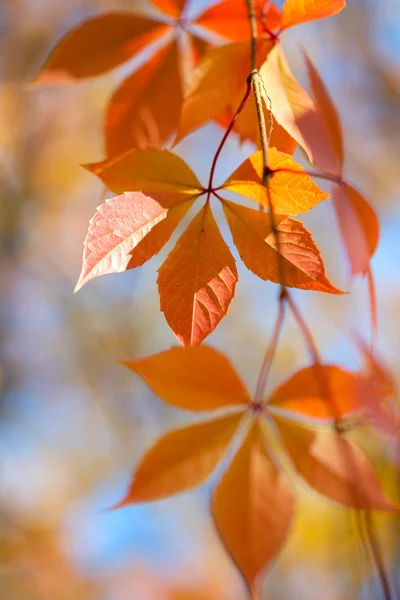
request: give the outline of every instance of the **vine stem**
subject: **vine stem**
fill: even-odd
[[[373,559],[379,578],[382,590],[382,593],[384,600],[393,600],[389,583],[389,579],[385,569],[383,560],[378,542],[376,538],[372,521],[372,516],[370,511],[366,511],[364,514],[365,531]]]

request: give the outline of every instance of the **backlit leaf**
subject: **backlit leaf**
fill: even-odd
[[[283,438],[284,444],[297,471],[315,491],[340,504],[351,508],[369,510],[395,510],[393,504],[386,499],[369,460],[362,451],[353,444],[337,434],[332,432],[308,430],[285,419],[275,417],[280,432]]]
[[[210,49],[201,59],[191,75],[185,95],[176,141],[177,142],[196,129],[202,126],[222,113],[230,104],[233,98],[243,98],[246,90],[246,80],[250,70],[250,50],[249,41],[224,45],[220,47]],[[272,42],[262,38],[258,41],[257,52],[257,61],[260,65],[264,60],[272,46]]]
[[[168,30],[168,26],[153,20],[127,12],[107,12],[84,22],[68,32],[56,45],[36,79],[37,83],[59,83],[101,74],[116,67],[130,58],[151,42],[165,34]]]
[[[368,399],[371,395],[372,391],[370,383],[367,378],[333,365],[314,365],[300,370],[272,393],[268,400],[268,407],[274,407],[315,419],[330,420],[335,420],[346,416],[362,409],[369,404]]]
[[[144,65],[123,81],[111,97],[107,110],[105,128],[106,150],[108,156],[120,154],[133,148],[143,149],[147,147],[160,147],[172,136],[178,125],[183,95],[179,66],[178,44],[174,42],[161,49],[148,60]]]
[[[346,6],[345,0],[285,0],[282,11],[282,21],[281,25],[282,29],[303,23],[328,17],[338,13]]]
[[[330,173],[337,171],[337,162],[330,149],[330,141],[324,126],[313,102],[307,93],[293,76],[286,61],[280,45],[276,45],[268,55],[266,60],[260,68],[260,73],[263,80],[262,92],[267,109],[272,105],[272,111],[276,120],[305,151],[310,161],[317,164]]]
[[[346,250],[350,264],[351,271],[351,275],[354,276],[358,274],[365,275],[369,267],[370,261],[377,247],[379,239],[379,223],[375,211],[357,189],[346,183],[342,183],[339,185],[334,185],[332,189],[332,196],[341,234]]]
[[[276,171],[270,179],[270,196],[262,180],[263,170],[263,159],[261,151],[257,151],[244,161],[224,183],[223,187],[255,201],[271,209],[270,203],[275,212],[294,216],[300,213],[304,213],[329,196],[319,188],[299,164],[295,162],[291,156],[278,151],[274,148],[269,148],[268,157],[268,165],[270,169]]]
[[[125,191],[141,191],[152,196],[165,206],[176,204],[178,199],[183,200],[200,193],[202,187],[196,176],[183,159],[166,150],[152,149],[141,150],[134,150],[113,158],[107,159],[102,162],[90,164],[85,167],[99,177],[108,188],[117,193],[121,193]]]
[[[214,492],[212,503],[213,517],[221,537],[228,551],[247,582],[250,589],[255,590],[260,582],[260,575],[281,548],[286,538],[293,518],[294,506],[294,498],[288,481],[284,473],[278,471],[265,449],[259,424],[254,423],[245,440]]]
[[[304,56],[306,61],[308,72],[308,76],[316,108],[323,124],[325,126],[330,143],[333,156],[333,160],[337,160],[337,169],[334,173],[340,175],[342,171],[344,158],[343,141],[343,135],[339,116],[330,96],[319,74],[308,55],[304,51]],[[324,169],[323,163],[320,168]],[[317,162],[317,156],[315,162]]]
[[[160,10],[168,15],[172,17],[176,17],[176,18],[180,17],[185,7],[187,0],[150,0],[150,2]]]
[[[340,293],[327,279],[320,252],[313,240],[310,233],[304,227],[302,223],[283,215],[275,215],[275,221],[279,238],[279,244],[274,234],[270,214],[247,208],[232,202],[224,201],[223,207],[234,242],[246,267],[262,279],[284,284],[288,287],[317,290],[333,293]],[[279,252],[282,258],[279,260]]]
[[[196,19],[195,24],[206,27],[206,29],[233,41],[245,40],[249,40],[250,36],[250,27],[248,17],[248,10],[246,4],[243,0],[227,0],[212,5]],[[265,19],[264,24],[271,30],[277,29],[280,25],[281,15],[277,7],[271,1],[266,4],[264,0],[255,0],[255,6],[259,36],[263,31],[261,16],[265,5]]]
[[[214,330],[222,318],[226,315],[235,293],[236,284],[238,279],[235,261],[222,237],[211,211],[207,204],[198,214],[179,239],[176,245],[159,270],[158,285],[162,310],[170,327],[183,345],[197,345]]]
[[[125,506],[133,503],[146,502],[162,499],[199,485],[208,478],[224,455],[228,445],[242,419],[243,413],[237,413],[209,421],[195,424],[171,431],[159,439],[145,455],[136,469],[129,489],[125,497],[117,506]]]
[[[189,209],[194,200],[192,199],[180,204],[169,210],[153,199],[139,192],[126,193],[108,200],[98,207],[96,214],[91,220],[88,233],[85,242],[82,271],[75,289],[76,292],[86,283],[97,276],[125,271],[140,265],[157,253],[164,246],[180,221]]]
[[[143,378],[155,394],[170,404],[188,410],[210,410],[227,406],[240,405],[245,405],[252,402],[252,397],[228,359],[220,352],[206,345],[187,347],[174,347],[166,351],[142,359],[125,361],[124,364]]]

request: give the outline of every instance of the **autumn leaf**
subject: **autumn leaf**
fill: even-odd
[[[367,378],[334,365],[313,365],[299,371],[280,386],[271,394],[267,401],[269,409],[276,408],[314,419],[327,420],[334,420],[345,417],[362,409],[369,404],[369,400],[372,392],[371,385]]]
[[[338,185],[333,185],[332,190],[332,196],[341,234],[346,250],[350,265],[351,275],[354,276],[358,274],[365,275],[369,269],[370,261],[377,247],[379,239],[379,222],[375,212],[367,201],[356,188],[349,184],[343,182]]]
[[[328,197],[312,180],[299,164],[295,162],[291,156],[278,151],[274,148],[270,148],[268,154],[268,166],[274,172],[270,180],[269,186],[270,194],[262,181],[263,169],[263,159],[262,152],[258,151],[253,154],[240,165],[225,182],[222,187],[233,191],[255,201],[268,208],[272,208],[278,214],[295,215],[306,212]]]
[[[346,507],[367,510],[395,510],[396,508],[383,494],[380,484],[376,478],[371,464],[363,452],[353,444],[337,434],[330,432],[309,430],[280,417],[274,416],[286,449],[299,475],[304,478],[308,485],[320,494]]]
[[[187,410],[209,410],[236,405],[243,406],[252,402],[252,398],[246,387],[225,355],[209,346],[203,345],[184,348],[174,347],[166,351],[142,359],[125,361],[124,364],[143,378],[154,393],[168,403]]]
[[[206,204],[179,239],[176,245],[159,270],[158,283],[161,309],[169,325],[181,343],[185,345],[197,345],[214,330],[222,318],[226,315],[235,293],[236,284],[238,279],[235,261],[222,237],[208,204]]]
[[[281,30],[300,24],[332,16],[340,12],[346,5],[345,0],[285,0],[282,11]]]
[[[330,166],[330,162],[336,161],[337,165],[332,174],[341,175],[344,161],[343,136],[339,115],[319,74],[308,55],[303,51],[308,71],[308,76],[315,105],[321,120],[321,124],[325,127],[326,132],[325,134],[330,143],[327,148],[333,155],[327,165],[326,161],[319,165],[325,172]],[[318,165],[318,155],[314,160]]]
[[[122,193],[126,191],[140,191],[151,196],[165,206],[175,205],[178,200],[184,201],[192,196],[197,196],[203,189],[196,176],[183,159],[166,150],[152,149],[141,150],[133,150],[119,156],[96,163],[86,165],[87,169],[99,177],[108,188],[117,193]]]
[[[306,153],[311,163],[316,163],[329,172],[334,172],[336,168],[336,162],[330,151],[330,141],[314,104],[311,98],[294,77],[286,61],[280,45],[276,45],[270,52],[259,70],[263,83],[261,89],[266,108],[272,107],[272,112],[275,119],[303,149]]]
[[[243,0],[225,0],[225,1],[212,5],[196,19],[195,24],[204,27],[208,30],[222,36],[232,41],[249,40],[250,36],[250,27],[248,19],[248,10],[246,4]],[[281,20],[281,14],[278,8],[271,2],[265,3],[265,0],[255,0],[255,9],[257,18],[258,34],[263,35],[263,24],[271,30],[275,30],[279,27]],[[261,17],[264,13],[264,19]]]
[[[116,507],[122,507],[130,504],[158,500],[195,487],[199,485],[208,478],[223,457],[230,441],[236,431],[243,416],[243,413],[235,413],[210,421],[198,423],[174,430],[161,437],[144,456],[136,470],[126,496]]]
[[[259,423],[255,421],[252,426],[245,440],[215,490],[212,500],[212,511],[214,521],[226,548],[244,577],[250,589],[255,590],[258,586],[260,577],[263,571],[280,550],[289,532],[294,512],[294,499],[289,482],[284,473],[278,471],[266,450]]]
[[[95,215],[91,220],[85,243],[82,271],[75,289],[76,292],[86,283],[97,276],[124,271],[139,266],[159,252],[168,240],[180,221],[192,205],[194,198],[168,209],[155,200],[139,192],[129,192],[110,199],[99,206]]]
[[[220,115],[229,106],[233,98],[243,98],[246,90],[246,82],[250,69],[250,50],[249,41],[224,45],[216,48],[211,48],[199,62],[191,75],[185,95],[175,144],[193,131]],[[270,40],[260,39],[257,46],[257,63],[261,65],[273,45]]]
[[[224,201],[223,207],[234,242],[246,267],[262,279],[284,284],[289,287],[318,290],[333,293],[341,293],[328,281],[320,253],[310,234],[304,227],[302,223],[283,215],[275,215],[275,222],[279,239],[279,244],[274,233],[270,214],[247,208],[232,202]]]
[[[106,151],[108,156],[113,156],[134,148],[143,149],[147,147],[160,147],[171,137],[175,130],[179,118],[183,97],[182,85],[179,67],[179,55],[176,41],[164,47],[153,55],[144,65],[123,81],[113,94],[108,104],[106,116],[105,129]]]
[[[89,19],[68,32],[58,43],[50,54],[45,64],[36,79],[34,83],[59,83],[92,76],[96,76],[114,68],[126,61],[137,53],[154,40],[164,35],[168,30],[168,26],[153,20],[127,12],[108,12]]]

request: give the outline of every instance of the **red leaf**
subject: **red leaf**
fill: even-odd
[[[338,185],[334,185],[332,189],[332,195],[335,209],[343,241],[345,245],[351,269],[351,275],[354,276],[358,274],[365,275],[369,267],[370,261],[377,247],[379,239],[379,223],[375,212],[358,190],[349,184],[345,183]]]
[[[189,200],[169,210],[153,199],[139,192],[134,193],[126,193],[108,200],[98,207],[96,214],[91,220],[89,229],[85,242],[82,271],[75,289],[76,292],[86,283],[97,276],[124,271],[140,265],[157,253],[165,244],[184,215],[189,209],[194,199]]]
[[[160,10],[165,13],[172,17],[176,18],[180,17],[187,3],[187,0],[150,0],[150,2]]]
[[[67,82],[75,79],[98,75],[116,67],[130,58],[151,42],[165,34],[168,30],[168,26],[153,20],[127,12],[108,12],[86,21],[71,30],[58,42],[35,81],[39,83],[56,83]]]
[[[189,410],[208,410],[230,406],[248,404],[252,402],[252,398],[245,385],[228,359],[220,352],[206,345],[185,348],[175,347],[163,352],[142,359],[125,361],[124,364],[144,379],[154,393],[173,406]]]
[[[207,204],[198,214],[179,239],[175,247],[159,270],[158,285],[162,310],[170,327],[183,345],[196,345],[201,343],[216,327],[220,321],[227,313],[235,292],[236,284],[238,279],[235,261],[221,235],[210,208]]]
[[[262,572],[281,548],[286,538],[293,518],[294,500],[289,482],[285,474],[278,471],[265,449],[264,442],[259,425],[256,421],[252,426],[244,442],[215,490],[212,502],[213,517],[220,535],[237,566],[243,575],[250,589],[254,591],[258,588]]]
[[[234,242],[246,267],[262,279],[284,284],[284,286],[335,293],[341,293],[328,281],[320,253],[309,232],[304,228],[302,223],[283,215],[275,215],[275,222],[279,239],[279,244],[274,233],[270,214],[247,208],[232,202],[224,201],[223,207]]]
[[[125,497],[116,507],[121,507],[134,503],[147,502],[162,499],[199,485],[208,478],[224,455],[227,447],[237,428],[242,418],[242,412],[208,421],[186,426],[172,431],[160,438],[144,456],[135,472],[129,489]]]

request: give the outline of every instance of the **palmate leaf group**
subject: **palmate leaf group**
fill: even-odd
[[[140,461],[124,499],[117,506],[158,500],[201,485],[222,462],[225,470],[213,488],[210,510],[219,533],[255,599],[263,571],[280,550],[289,534],[296,510],[296,484],[299,480],[332,502],[357,510],[398,510],[385,496],[365,453],[342,434],[351,422],[366,424],[396,438],[398,428],[390,399],[395,395],[393,381],[367,346],[358,343],[367,366],[363,374],[321,363],[311,335],[288,294],[288,288],[342,294],[327,278],[323,259],[313,236],[296,217],[313,209],[330,196],[313,181],[319,177],[331,182],[333,203],[351,275],[368,275],[372,307],[375,303],[370,262],[379,240],[379,222],[373,209],[361,193],[343,178],[345,154],[342,128],[338,112],[311,58],[304,53],[310,94],[296,80],[283,53],[279,37],[291,27],[337,14],[345,7],[345,0],[285,0],[282,10],[263,0],[224,0],[189,18],[186,0],[150,0],[163,16],[150,18],[129,12],[111,12],[96,16],[70,31],[54,48],[38,77],[37,82],[64,82],[100,75],[137,56],[143,63],[114,90],[107,107],[104,126],[106,159],[85,166],[116,195],[102,203],[90,221],[77,290],[94,278],[139,267],[161,251],[185,216],[198,204],[190,222],[158,270],[159,305],[169,325],[183,346],[125,364],[145,380],[153,392],[173,406],[190,411],[218,411],[216,417],[172,431],[160,438]],[[202,343],[227,313],[234,297],[238,280],[236,262],[214,216],[212,202],[221,204],[235,247],[245,266],[260,278],[280,285],[278,319],[253,398],[226,356]],[[313,364],[297,372],[268,396],[263,392],[288,303],[313,356]],[[163,146],[174,140],[175,144],[212,120],[226,130],[220,145],[210,157],[210,177],[207,185],[202,184],[184,160]],[[253,143],[257,149],[220,185],[214,185],[215,166],[230,134]],[[307,171],[291,157],[298,145],[316,170]],[[227,199],[224,192],[233,192],[255,203],[253,209]],[[255,10],[257,37],[250,40],[250,8]],[[254,77],[260,90],[259,102],[250,100],[252,89],[257,93]]]

